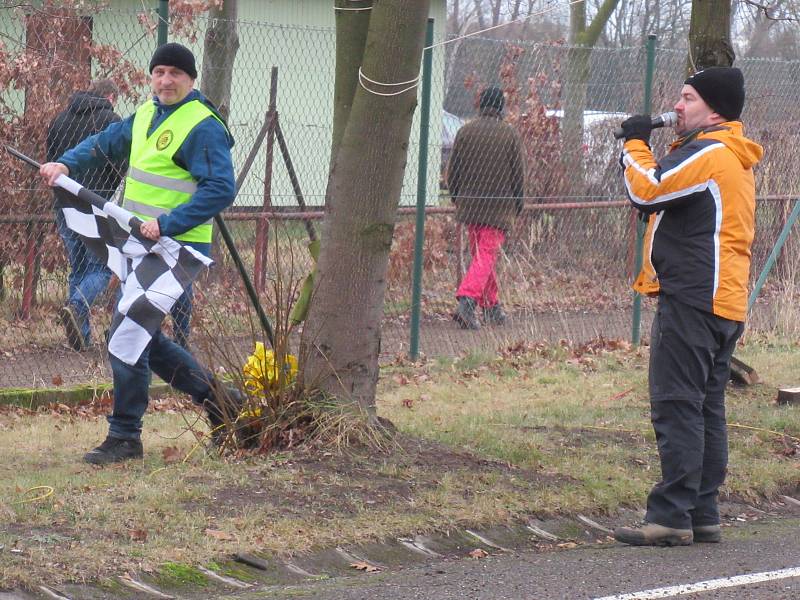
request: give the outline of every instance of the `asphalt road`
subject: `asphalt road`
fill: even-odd
[[[262,590],[246,597],[250,599],[282,598],[324,600],[517,600],[568,599],[641,600],[649,598],[683,598],[739,600],[798,600],[800,594],[800,518],[750,524],[734,530],[725,529],[727,536],[721,544],[701,544],[677,548],[636,548],[615,544],[544,553],[526,551],[483,558],[442,561],[391,573],[368,574],[296,586]],[[769,572],[782,578],[760,583],[749,583],[728,578]],[[696,587],[706,590],[689,593],[683,588],[654,592],[655,589],[718,580],[724,580]]]

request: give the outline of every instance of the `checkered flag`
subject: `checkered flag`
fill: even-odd
[[[149,240],[140,234],[141,220],[128,211],[96,194],[65,175],[60,175],[54,183],[73,195],[64,200],[63,212],[68,227],[79,235],[82,241],[122,282],[122,295],[111,323],[108,344],[109,352],[127,364],[132,365],[136,363],[166,315],[191,282],[214,261],[194,249],[183,245],[171,238],[162,236],[158,241]],[[15,157],[38,169],[42,165],[11,147],[5,146],[6,150]]]
[[[84,244],[122,281],[122,296],[117,306],[109,332],[108,348],[110,353],[129,365],[135,364],[172,307],[188,286],[212,261],[201,253],[170,238],[162,236],[158,241],[149,240],[140,234],[141,220],[128,211],[88,190],[72,179],[62,175],[54,183],[74,195],[65,201],[63,211],[68,227],[79,235]]]

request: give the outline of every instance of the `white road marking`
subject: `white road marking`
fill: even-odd
[[[595,600],[650,600],[710,591],[719,589],[790,578],[800,577],[800,567],[774,571],[750,574],[716,579],[690,584],[686,584],[652,589],[638,592],[595,598]]]

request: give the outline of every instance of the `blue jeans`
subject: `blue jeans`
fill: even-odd
[[[74,309],[85,343],[90,345],[89,309],[106,289],[113,273],[89,251],[75,232],[68,228],[62,211],[58,208],[55,212],[55,218],[57,229],[63,241],[70,268],[68,279],[68,304]]]
[[[109,436],[125,439],[140,439],[142,422],[149,400],[149,388],[153,372],[178,391],[188,394],[196,404],[202,404],[211,394],[212,373],[203,367],[184,346],[188,335],[192,308],[192,291],[191,287],[178,299],[171,312],[176,341],[171,340],[158,329],[135,365],[128,365],[109,353],[109,359],[113,375],[114,395],[113,411],[109,418]],[[210,251],[210,244],[185,243],[207,256]]]
[[[157,331],[135,365],[128,365],[109,353],[109,358],[113,375],[114,397],[112,414],[108,418],[110,436],[123,439],[140,439],[142,422],[149,400],[149,389],[152,372],[174,388],[191,396],[195,404],[202,404],[211,394],[212,374],[198,363],[192,354],[164,335],[161,331]]]
[[[172,318],[174,341],[182,347],[187,348],[191,322],[193,294],[191,284],[187,288],[185,293],[180,296],[173,306],[170,313]]]
[[[193,297],[192,286],[189,285],[184,294],[180,296],[171,309],[171,315],[173,323],[173,328],[174,340],[181,346],[185,348],[187,347],[190,330],[193,302]],[[181,242],[185,245],[193,248],[206,256],[210,256],[211,244],[207,243],[191,242]]]

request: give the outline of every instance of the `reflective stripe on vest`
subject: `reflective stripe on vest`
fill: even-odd
[[[126,178],[123,207],[145,220],[150,220],[166,214],[189,201],[198,187],[188,170],[175,164],[173,158],[193,129],[202,121],[210,116],[219,119],[205,104],[198,100],[191,100],[174,111],[148,137],[147,133],[157,108],[151,101],[138,108],[133,122],[129,172]],[[208,243],[212,242],[212,219],[174,238],[185,241]]]

